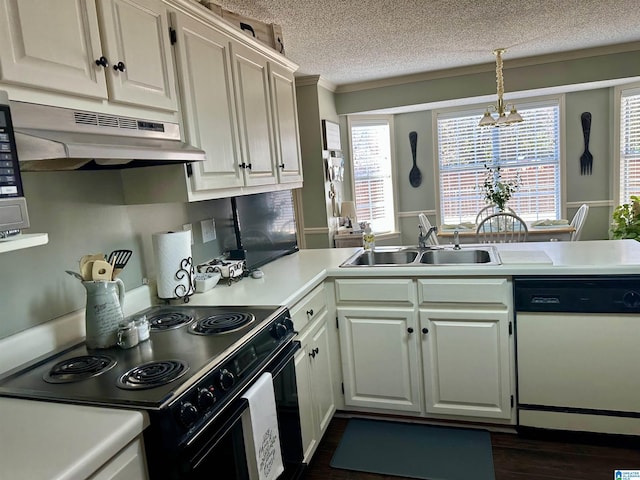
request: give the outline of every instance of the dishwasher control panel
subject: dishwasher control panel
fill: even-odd
[[[640,276],[625,275],[621,276],[578,276],[546,277],[514,277],[514,293],[515,311],[520,312],[564,312],[587,313],[640,313]]]

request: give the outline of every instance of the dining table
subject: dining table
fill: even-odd
[[[557,223],[541,221],[536,221],[527,223],[528,232],[527,241],[532,242],[561,241],[570,241],[575,228],[568,223],[557,221]],[[476,225],[472,223],[462,223],[457,225],[449,224],[439,226],[437,235],[438,239],[441,244],[453,243],[454,232],[458,231],[460,244],[477,243],[476,229]]]

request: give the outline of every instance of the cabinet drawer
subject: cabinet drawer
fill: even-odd
[[[391,302],[405,304],[414,305],[416,301],[415,285],[412,279],[347,279],[343,280],[336,280],[336,303],[353,302],[380,303],[382,302],[387,303]]]
[[[290,311],[294,325],[294,329],[299,332],[310,322],[316,318],[326,307],[327,303],[324,289],[324,285],[320,285],[313,290],[295,305]]]
[[[420,303],[483,303],[511,305],[511,283],[505,278],[441,278],[437,279],[418,279],[418,296]]]

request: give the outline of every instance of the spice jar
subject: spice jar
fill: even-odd
[[[127,323],[120,324],[117,334],[117,345],[120,347],[125,349],[135,347],[139,342],[138,331],[136,326],[134,322],[129,322]]]
[[[139,342],[147,341],[150,337],[150,325],[148,321],[144,315],[135,321],[136,330],[137,328]]]

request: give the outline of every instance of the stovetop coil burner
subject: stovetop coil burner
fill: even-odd
[[[164,360],[162,361],[154,361],[139,365],[125,373],[117,380],[117,387],[124,389],[147,389],[157,387],[171,382],[181,377],[190,369],[186,362],[179,360]]]
[[[185,313],[174,311],[161,311],[149,317],[148,319],[151,329],[159,331],[174,329],[193,321],[194,317]]]
[[[115,366],[117,362],[111,357],[104,355],[86,355],[75,357],[61,361],[54,365],[43,377],[44,381],[51,383],[72,383],[81,381],[96,376],[109,370]]]
[[[197,321],[190,326],[190,332],[199,335],[212,335],[236,331],[255,320],[255,316],[251,313],[239,312],[226,312],[226,313],[211,315]]]

